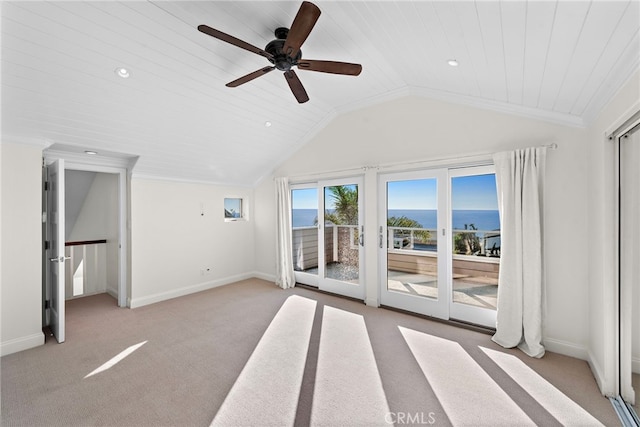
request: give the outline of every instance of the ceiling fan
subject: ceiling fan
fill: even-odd
[[[320,9],[313,3],[304,1],[298,10],[290,29],[284,27],[276,28],[275,33],[276,39],[268,43],[264,50],[225,33],[205,25],[199,25],[198,30],[213,37],[267,58],[272,65],[253,72],[226,84],[227,87],[236,87],[277,69],[284,72],[285,78],[293,94],[299,103],[307,102],[309,98],[302,84],[293,69],[295,65],[299,69],[327,73],[356,76],[361,73],[362,65],[343,62],[303,59],[300,48],[312,30],[321,13]]]

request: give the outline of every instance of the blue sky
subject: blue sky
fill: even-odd
[[[497,210],[497,197],[495,179],[495,174],[458,177],[452,178],[451,189],[452,209],[457,210],[469,209],[480,210]],[[421,179],[419,180],[395,181],[388,183],[388,209],[436,209],[436,179]],[[292,203],[294,209],[318,209],[318,189],[302,189],[293,192]]]
[[[292,209],[317,209],[318,205],[318,190],[314,188],[309,189],[297,189],[292,192]]]
[[[495,174],[470,176],[454,177],[451,182],[451,201],[453,210],[498,210]],[[435,179],[423,179],[407,181],[396,181],[388,183],[388,209],[436,209],[436,202],[437,192]]]

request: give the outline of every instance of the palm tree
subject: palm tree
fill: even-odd
[[[327,187],[327,189],[330,193],[330,199],[333,203],[334,207],[333,211],[325,210],[325,221],[329,221],[337,225],[358,225],[358,194],[357,187],[353,186],[340,186]]]
[[[405,216],[396,217],[392,216],[387,219],[387,225],[390,227],[407,228],[405,229],[414,228],[423,228],[423,226],[418,222]],[[427,242],[431,236],[429,230],[421,230],[419,231],[414,231],[414,236],[423,242]],[[403,230],[398,232],[402,236],[409,236],[411,231],[407,230]]]

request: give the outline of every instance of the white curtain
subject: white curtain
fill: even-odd
[[[517,346],[528,355],[534,357],[543,357],[545,350],[542,344],[542,267],[542,220],[544,176],[546,147],[536,147],[519,150],[497,153],[493,157],[495,165],[501,223],[501,255],[498,291],[497,322],[496,332],[492,340],[504,347],[511,348]]]
[[[295,280],[292,257],[291,212],[291,194],[287,177],[282,177],[275,180],[276,214],[276,284],[284,289],[295,287]]]

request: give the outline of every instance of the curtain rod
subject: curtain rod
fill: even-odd
[[[467,161],[466,165],[472,166],[468,163],[478,163],[474,165],[486,165],[492,160],[488,157],[494,154],[485,152],[463,156],[451,157],[444,157],[428,160],[422,160],[410,162],[402,162],[371,166],[369,165],[344,169],[333,170],[331,171],[314,173],[306,175],[296,175],[288,176],[289,179],[300,180],[310,180],[316,178],[329,177],[333,177],[337,174],[347,174],[359,172],[365,172],[372,169],[386,169],[398,167],[403,165],[407,166],[423,164],[429,164],[435,167],[438,163],[451,162],[458,160],[463,160]],[[553,143],[536,146],[554,150],[558,148],[557,143]]]

